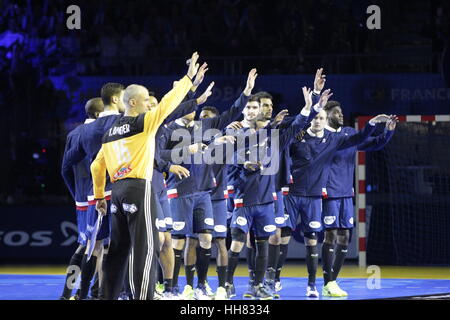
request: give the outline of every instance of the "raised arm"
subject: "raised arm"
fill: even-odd
[[[236,120],[241,116],[242,112],[246,105],[254,87],[256,78],[258,77],[257,70],[254,68],[250,70],[247,79],[246,86],[244,90],[240,96],[234,103],[231,108],[224,112],[217,117],[208,119],[201,120],[205,131],[210,128],[214,128],[219,130],[223,130],[227,125]]]
[[[162,99],[156,108],[149,111],[145,114],[144,127],[147,132],[151,130],[156,130],[163,122],[178,106],[183,100],[186,95],[193,85],[192,80],[197,73],[199,66],[197,62],[199,56],[196,51],[192,56],[188,71],[186,76],[181,79]]]
[[[375,137],[370,137],[365,141],[357,146],[359,151],[376,151],[380,150],[385,147],[385,146],[390,140],[393,136],[398,119],[395,115],[391,115],[386,123],[385,129],[382,133]]]

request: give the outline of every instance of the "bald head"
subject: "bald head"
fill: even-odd
[[[93,119],[97,119],[99,114],[100,113],[104,111],[104,105],[102,101],[102,98],[98,97],[88,100],[85,106],[85,111],[88,118]]]
[[[124,97],[123,99],[127,109],[134,111],[140,114],[145,112],[149,110],[150,106],[150,98],[148,90],[144,86],[133,84],[128,86],[125,90]]]

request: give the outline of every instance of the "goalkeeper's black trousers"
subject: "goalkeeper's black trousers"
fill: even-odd
[[[134,300],[152,300],[156,282],[159,244],[158,232],[154,223],[156,219],[155,197],[152,190],[150,181],[141,179],[123,179],[112,184],[111,212],[112,216],[111,239],[109,250],[105,263],[102,286],[102,291],[106,300],[116,300],[120,294],[125,276],[127,259],[129,255],[129,283]]]

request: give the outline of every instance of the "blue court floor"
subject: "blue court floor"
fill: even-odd
[[[349,294],[348,300],[377,299],[412,296],[445,293],[450,293],[450,280],[420,279],[381,279],[380,284],[380,288],[369,289],[367,282],[369,280],[362,278],[343,278],[337,281],[342,289],[346,290]],[[62,290],[64,279],[64,275],[22,275],[0,274],[0,300],[57,300]],[[282,300],[306,300],[305,291],[307,280],[306,278],[282,278],[282,284],[283,288],[280,294]],[[246,290],[248,277],[236,277],[235,282],[237,297],[232,299],[241,299],[244,291]],[[212,288],[215,289],[217,285],[217,278],[210,276],[209,281]],[[322,279],[317,279],[317,288],[321,293],[322,283]],[[179,283],[181,288],[185,285],[184,277],[180,277]],[[344,298],[337,298],[319,297],[322,299],[340,300]]]

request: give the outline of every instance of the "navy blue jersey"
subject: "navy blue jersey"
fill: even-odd
[[[279,143],[278,150],[274,149],[273,141],[270,140],[271,135],[268,135],[268,142],[264,142],[258,141],[258,145],[254,146],[249,146],[245,153],[248,154],[256,151],[258,155],[264,155],[271,158],[269,166],[261,168],[262,170],[251,171],[244,168],[242,164],[233,165],[238,169],[233,173],[236,177],[234,183],[235,190],[234,201],[235,207],[243,207],[260,205],[272,202],[277,199],[275,187],[275,175],[273,170],[277,171],[277,166],[272,167],[277,160],[279,153],[291,143],[297,133],[304,128],[315,115],[317,111],[312,111],[309,117],[301,114],[297,116],[290,126],[281,131],[279,137]],[[263,162],[267,162],[267,159],[259,159]],[[257,150],[257,148],[262,148],[266,150]]]
[[[376,128],[368,123],[362,131],[352,135],[338,134],[325,130],[323,137],[318,137],[309,129],[300,141],[296,138],[290,147],[290,153],[292,161],[291,166],[291,171],[293,178],[293,184],[290,185],[289,193],[296,196],[321,196],[326,188],[329,173],[333,157],[337,151],[352,147],[366,140]]]
[[[328,180],[326,186],[326,193],[328,198],[347,197],[352,197],[354,194],[353,187],[356,151],[374,151],[382,149],[389,141],[393,135],[393,131],[384,130],[383,133],[375,137],[370,137],[362,143],[346,149],[337,151],[334,155],[331,164]],[[335,134],[346,135],[353,135],[357,133],[356,129],[349,127],[342,127],[337,130]]]
[[[167,130],[163,124],[158,130],[155,136],[155,162],[153,171],[152,182],[152,187],[157,195],[162,199],[167,199],[166,189],[163,172],[168,174],[170,166],[170,162],[165,160],[161,156],[160,151],[163,146],[161,146],[161,140],[163,137],[165,130]],[[165,119],[165,123],[167,123],[197,110],[198,106],[196,99],[192,99],[181,103],[169,116],[169,117]],[[188,96],[193,97],[192,90]]]
[[[71,150],[78,145],[82,128],[86,124],[84,124],[77,127],[68,134],[67,136],[62,165],[61,173],[67,187],[76,203],[77,208],[86,207],[88,206],[88,202],[87,198],[91,187],[90,164],[89,160],[85,157],[81,161],[74,165],[70,164],[72,163],[70,156],[75,154]]]
[[[122,115],[115,114],[97,118],[97,120],[91,123],[84,125],[80,131],[80,137],[78,143],[73,147],[69,153],[70,165],[74,165],[86,158],[87,158],[90,164],[96,157],[101,147],[103,135],[108,131],[115,122]],[[105,188],[105,195],[110,197],[111,187],[111,183],[108,177]],[[94,204],[92,181],[91,179],[91,186],[88,198],[91,203]]]
[[[248,96],[241,94],[230,109],[224,112],[219,117],[197,120],[193,126],[187,127],[180,124],[176,121],[168,125],[162,137],[159,142],[162,149],[160,153],[163,160],[172,161],[172,155],[173,149],[179,150],[182,155],[187,155],[186,147],[194,143],[200,142],[203,140],[205,132],[211,129],[216,129],[221,131],[229,124],[239,118],[248,100]],[[190,172],[190,177],[181,179],[170,172],[167,180],[168,196],[170,198],[182,197],[201,192],[210,191],[216,186],[216,180],[211,166],[206,164],[194,164],[194,158],[196,155],[186,156],[190,159],[190,164],[183,160],[180,164],[187,168]]]

